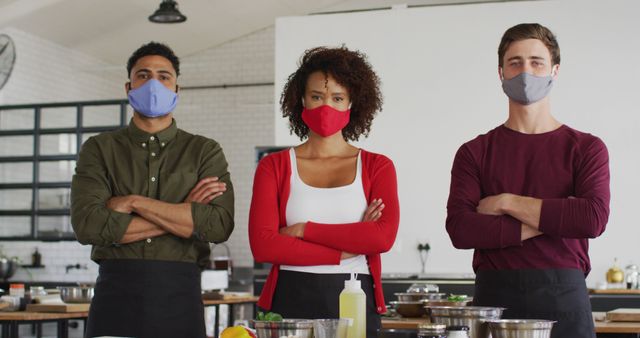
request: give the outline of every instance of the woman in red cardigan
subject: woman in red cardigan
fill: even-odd
[[[378,78],[362,53],[344,48],[319,48],[308,50],[302,58],[299,69],[289,77],[280,100],[283,115],[289,118],[291,130],[305,142],[295,147],[268,156],[261,160],[255,174],[249,221],[249,235],[251,248],[256,261],[273,263],[258,304],[261,308],[282,314],[286,318],[339,318],[338,297],[351,273],[356,273],[367,296],[367,337],[375,337],[380,325],[380,313],[386,312],[381,283],[381,265],[380,254],[390,250],[395,240],[399,222],[399,212],[395,167],[387,157],[360,149],[348,143],[368,134],[375,114],[381,109],[382,101]]]

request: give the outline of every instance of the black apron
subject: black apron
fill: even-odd
[[[551,335],[552,338],[596,338],[595,334],[591,306],[586,286],[584,274],[581,270],[573,269],[524,269],[522,270],[482,270],[477,272],[475,284],[474,305],[502,307],[506,308],[502,317],[506,319],[544,319],[558,321],[554,324]]]
[[[339,318],[339,296],[344,287],[344,282],[350,279],[350,274],[320,274],[281,270],[280,269],[270,311],[281,314],[285,318],[322,319]],[[381,320],[376,308],[374,294],[373,280],[370,275],[358,274],[357,279],[361,281],[361,286],[366,295],[366,306],[367,338],[376,338],[381,325]]]
[[[195,263],[141,260],[110,259],[101,261],[94,296],[90,307],[86,333],[86,337],[107,336],[150,338],[176,337],[205,338],[204,310],[201,293],[200,271]]]

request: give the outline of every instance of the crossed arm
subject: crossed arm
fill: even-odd
[[[169,233],[182,238],[188,238],[192,236],[194,229],[194,224],[191,206],[192,202],[207,204],[226,191],[226,184],[219,181],[217,177],[208,177],[199,181],[189,194],[183,203],[173,204],[138,195],[131,195],[112,197],[107,202],[107,208],[122,213],[130,214],[134,213],[138,215],[133,217],[120,243],[128,243]]]

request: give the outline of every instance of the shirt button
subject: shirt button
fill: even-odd
[[[141,147],[146,147],[146,143],[143,142],[141,145],[143,146]]]
[[[153,137],[152,135],[150,138],[151,141],[154,141],[155,139],[154,135]]]
[[[155,151],[154,153],[153,151],[151,154],[152,157],[155,157],[156,155]]]
[[[151,177],[151,181],[154,182],[156,181],[156,178],[155,177]]]
[[[165,144],[163,141],[161,144],[161,147],[164,147],[165,145]]]
[[[146,241],[147,243],[151,243],[152,241],[149,237]]]

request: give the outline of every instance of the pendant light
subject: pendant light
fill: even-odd
[[[172,0],[163,0],[160,5],[158,9],[148,18],[151,22],[158,23],[179,23],[184,22],[188,19],[179,11],[177,2]]]

